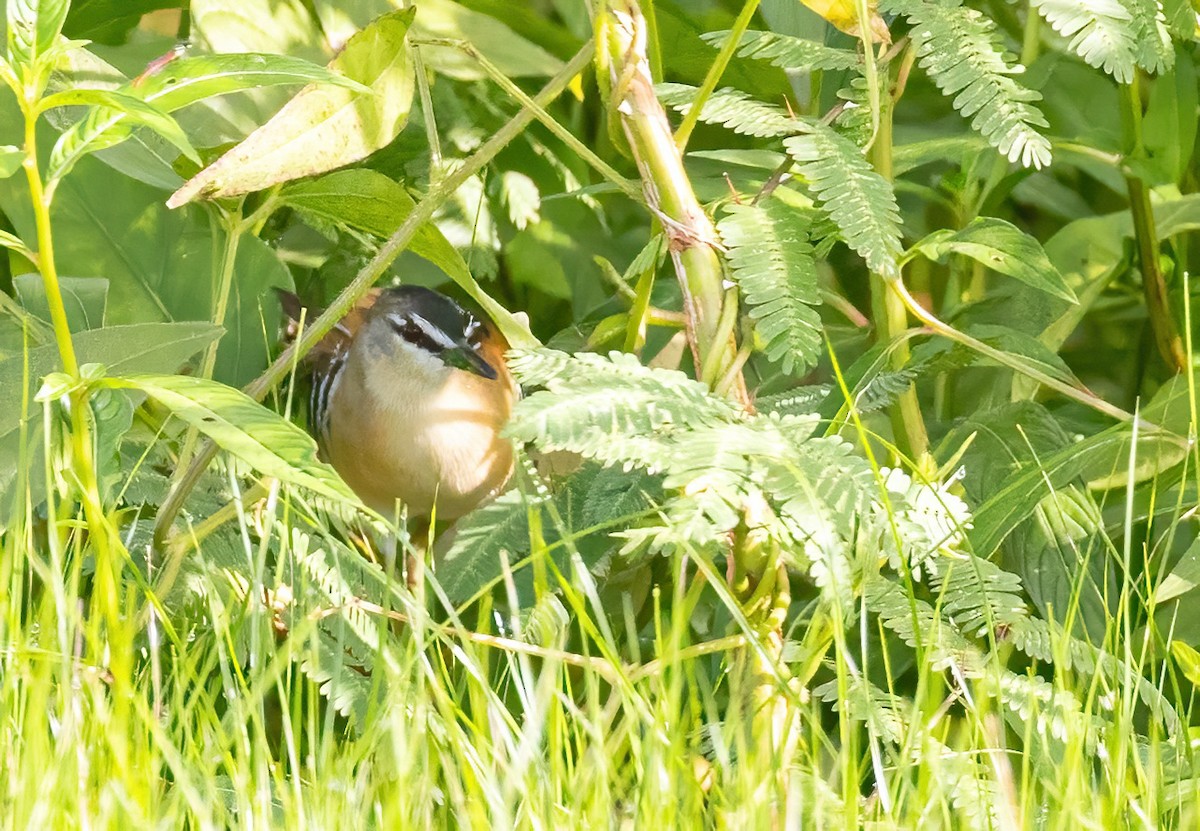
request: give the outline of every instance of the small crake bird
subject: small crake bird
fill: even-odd
[[[499,432],[511,413],[517,390],[503,358],[508,345],[498,331],[438,292],[417,285],[371,290],[309,354],[313,377],[310,417],[322,454],[367,506],[385,516],[393,516],[397,499],[406,506],[410,517],[456,519],[501,490],[514,468],[512,445]],[[298,321],[302,306],[295,294],[279,291],[284,311]]]

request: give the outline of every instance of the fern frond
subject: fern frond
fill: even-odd
[[[290,548],[292,569],[291,582],[294,599],[289,609],[290,629],[298,630],[313,613],[320,613],[320,619],[298,654],[300,670],[316,683],[338,712],[352,717],[357,724],[363,724],[370,708],[379,704],[386,692],[386,683],[372,678],[373,657],[385,646],[379,641],[383,630],[355,601],[366,596],[376,603],[384,598],[389,582],[379,567],[326,538],[319,545],[300,529],[292,528]]]
[[[782,415],[800,415],[813,414],[830,393],[831,386],[827,384],[817,384],[798,387],[783,392],[770,395],[756,396],[754,404],[759,413]]]
[[[1070,737],[1082,737],[1087,753],[1095,753],[1109,727],[1098,717],[1085,713],[1079,699],[1066,688],[1058,688],[1035,675],[1023,676],[1005,670],[1000,677],[1000,700],[1023,722],[1031,724],[1044,740],[1066,741]]]
[[[704,123],[721,125],[739,134],[760,137],[771,137],[793,134],[797,129],[797,120],[783,108],[758,101],[746,93],[730,88],[723,88],[714,91],[702,106],[699,118]],[[697,94],[697,88],[687,85],[662,82],[655,87],[661,102],[683,115],[688,115]]]
[[[797,163],[799,173],[806,179],[818,202],[835,222],[846,244],[862,256],[872,271],[890,280],[898,276],[897,258],[901,249],[900,215],[891,184],[871,167],[858,146],[826,125],[813,122],[801,122],[804,133],[786,139],[783,145]]]
[[[763,31],[745,31],[740,39],[737,56],[768,61],[772,64],[783,69],[808,71],[853,69],[859,67],[860,59],[854,51],[830,47],[810,40]],[[729,37],[730,29],[702,34],[701,39],[714,48],[721,48]]]
[[[861,413],[875,412],[889,407],[904,393],[909,389],[920,373],[920,368],[911,366],[896,370],[882,370],[868,379],[855,393],[855,408]]]
[[[1138,38],[1139,32],[1128,9],[1118,0],[1031,0],[1031,4],[1058,34],[1069,39],[1069,48],[1091,66],[1101,68],[1120,83],[1126,84],[1132,81],[1139,54]]]
[[[732,205],[717,227],[726,247],[731,268],[750,308],[749,312],[764,343],[764,351],[768,358],[779,363],[785,373],[791,373],[798,365],[802,371],[814,365],[820,353],[823,331],[820,318],[813,307],[821,303],[815,261],[807,236],[809,219],[806,213],[772,199],[761,205]]]
[[[909,0],[892,0],[890,6],[904,14],[913,25],[912,36],[921,65],[944,94],[953,97],[952,104],[990,144],[1011,161],[1038,168],[1051,162],[1050,141],[1037,130],[1049,124],[1033,103],[1041,99],[1040,94],[1016,83],[1011,76],[1023,70],[1006,64],[998,44],[995,24],[979,11],[961,5]]]
[[[1168,71],[1174,66],[1174,50],[1161,3],[1156,0],[1123,0],[1126,9],[1130,12],[1138,46],[1136,60],[1138,65],[1148,72],[1156,74]]]
[[[982,637],[989,631],[1002,627],[1020,626],[1029,618],[1029,610],[1021,596],[1023,589],[1019,576],[1002,569],[990,561],[967,554],[965,560],[955,561],[939,575],[934,575],[931,580],[932,588],[941,595],[942,612],[961,630],[975,637]]]
[[[508,366],[523,384],[546,388],[520,401],[506,431],[510,437],[523,442],[536,441],[543,450],[568,450],[604,463],[640,467],[654,472],[670,465],[670,450],[666,434],[675,429],[708,425],[734,418],[737,412],[731,404],[709,394],[707,388],[680,372],[643,367],[633,355],[613,351],[608,357],[587,353],[570,356],[548,349],[515,353]]]
[[[859,676],[852,676],[847,681],[849,695],[844,699],[838,681],[827,682],[813,690],[813,695],[839,711],[844,710],[854,719],[867,724],[872,732],[898,748],[907,748],[911,762],[928,770],[935,785],[945,793],[966,821],[955,826],[985,829],[1003,827],[995,807],[1001,804],[1000,789],[989,767],[948,746],[919,723],[913,724],[906,714],[914,711],[913,701],[882,690]]]

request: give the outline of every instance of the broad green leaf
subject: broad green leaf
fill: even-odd
[[[348,226],[382,238],[392,236],[416,204],[403,186],[380,173],[369,169],[353,169],[330,173],[315,179],[289,184],[280,190],[279,197],[282,202],[324,223]],[[409,248],[441,269],[479,304],[497,324],[511,345],[527,347],[537,344],[527,326],[489,296],[478,284],[458,252],[435,225],[427,222],[413,238]]]
[[[386,239],[394,233],[413,209],[415,202],[403,186],[379,172],[368,169],[353,169],[330,173],[315,179],[292,183],[279,190],[280,201],[321,222],[349,227]],[[469,273],[461,257],[434,225],[427,223],[413,238],[410,249],[439,267],[458,282]]]
[[[537,45],[514,32],[504,20],[469,9],[451,0],[422,0],[413,30],[414,39],[437,38],[463,41],[475,47],[503,73],[510,77],[539,77],[552,75],[561,68],[562,62]],[[461,80],[474,80],[486,77],[475,60],[460,50],[447,47],[421,46],[422,57],[437,73]]]
[[[123,375],[104,378],[98,384],[109,388],[138,390],[168,409],[172,414],[194,427],[223,449],[265,474],[340,501],[357,502],[356,498],[329,466],[317,460],[315,442],[306,432],[237,390],[207,379],[177,375]]]
[[[1014,278],[1033,287],[1070,302],[1076,302],[1075,294],[1052,263],[1039,242],[1011,224],[1002,220],[979,216],[960,231],[943,230],[935,232],[913,245],[911,251],[919,253],[930,259],[940,261],[950,254],[959,254],[970,257],[994,271]]]
[[[1174,69],[1156,80],[1150,94],[1143,123],[1144,144],[1150,156],[1150,163],[1154,166],[1165,183],[1178,183],[1186,173],[1193,153],[1197,132],[1196,110],[1198,106],[1197,77],[1195,68],[1188,51],[1181,48],[1176,51],[1177,56]]]
[[[1016,473],[996,474],[1003,485],[978,506],[974,514],[974,527],[969,534],[973,549],[979,556],[987,556],[1021,523],[1034,511],[1041,499],[1049,493],[1051,488],[1063,488],[1094,471],[1113,478],[1117,469],[1103,466],[1101,460],[1122,457],[1129,459],[1130,434],[1128,425],[1118,425],[1084,439],[1056,452],[1040,457],[1036,464],[1026,464]],[[1187,451],[1186,438],[1160,433],[1143,437],[1150,447],[1144,457],[1150,459],[1151,467],[1139,472],[1134,481],[1143,480],[1153,475],[1155,467],[1170,466],[1172,455],[1178,461]],[[1106,481],[1100,480],[1097,484],[1108,485]]]
[[[245,53],[176,58],[149,75],[116,86],[114,92],[140,99],[167,113],[225,94],[285,85],[323,82],[363,92],[366,88],[338,73],[301,59],[282,55]],[[166,142],[149,140],[154,136],[131,136],[124,112],[99,110],[70,125],[58,125],[64,131],[56,148],[67,164],[84,152],[104,150],[101,158],[119,170],[156,186],[175,190],[183,182],[171,167],[176,155]],[[114,68],[85,50],[72,53],[72,71],[90,76],[101,74],[123,80],[123,76]],[[201,115],[202,123],[209,124],[216,113],[209,108]],[[208,135],[208,131],[199,130],[202,140]]]
[[[103,364],[110,373],[174,372],[184,367],[188,360],[221,335],[219,328],[204,322],[181,323],[146,323],[122,326],[111,326],[79,332],[71,336],[80,365],[91,363]],[[14,415],[19,413],[23,393],[21,382],[25,355],[0,360],[0,439],[10,429]],[[28,369],[31,389],[35,389],[42,377],[61,368],[57,346],[52,344],[28,351]]]
[[[128,326],[114,326],[80,332],[71,336],[80,364],[99,363],[113,373],[174,372],[183,368],[190,358],[220,336],[222,330],[207,323],[144,323]],[[8,490],[17,473],[18,464],[26,465],[36,479],[43,468],[34,455],[40,445],[41,430],[35,424],[41,417],[41,407],[33,403],[33,397],[45,375],[62,369],[57,345],[49,344],[0,360],[0,495]],[[20,447],[22,423],[26,430],[26,447]],[[29,411],[23,409],[23,399],[29,400]],[[4,516],[0,504],[0,520]]]
[[[203,210],[170,211],[163,205],[161,191],[136,181],[89,157],[80,161],[73,174],[60,183],[51,212],[58,269],[66,275],[102,276],[110,281],[107,323],[115,325],[157,321],[209,320],[213,314],[215,257],[222,256],[219,244],[214,252],[213,230]],[[268,362],[268,342],[275,336],[280,312],[271,287],[292,288],[292,277],[274,250],[257,238],[246,235],[240,241],[218,360],[215,378],[238,387],[256,376]],[[0,208],[9,218],[21,239],[36,239],[36,230],[26,188],[15,178],[0,181]]]
[[[255,88],[302,83],[323,83],[363,93],[370,91],[365,85],[329,68],[290,56],[259,53],[236,53],[178,58],[160,71],[130,84],[128,90],[167,113],[207,98]]]
[[[24,161],[25,155],[24,151],[16,147],[10,145],[0,146],[0,178],[7,178],[20,170]]]
[[[70,38],[83,39],[99,43],[113,45],[123,43],[144,15],[152,11],[186,6],[186,0],[73,0],[63,28],[63,34]]]
[[[100,328],[104,323],[109,281],[103,278],[81,278],[60,276],[58,280],[70,329],[76,331]],[[45,321],[51,320],[44,282],[39,274],[26,274],[14,277],[13,282],[18,298],[25,309]]]
[[[1188,548],[1166,577],[1159,583],[1153,595],[1153,599],[1156,606],[1180,597],[1200,586],[1200,539],[1196,539]]]
[[[7,32],[8,54],[15,65],[31,65],[54,44],[61,30],[70,5],[70,0],[7,0]]]
[[[1182,641],[1174,639],[1171,643],[1171,654],[1180,667],[1187,679],[1195,685],[1200,686],[1200,652]]]
[[[1139,431],[1136,442],[1131,428],[1125,428],[1118,441],[1109,443],[1082,457],[1080,474],[1092,490],[1120,488],[1147,481],[1180,463],[1188,456],[1188,445],[1184,437],[1191,433],[1191,403],[1189,385],[1185,376],[1179,375],[1168,380],[1140,410],[1139,417],[1161,429]]]
[[[1094,639],[1102,638],[1112,614],[1106,599],[1117,595],[1114,585],[1105,590],[1105,582],[1111,579],[1111,570],[1105,567],[1106,541],[1104,536],[1102,515],[1092,496],[1081,485],[1071,485],[1050,491],[1039,501],[1031,516],[1016,525],[1003,548],[1005,562],[1013,564],[1043,617],[1065,624],[1073,618],[1080,635],[1085,633]]]
[[[412,39],[418,40],[435,38],[469,43],[508,77],[535,77],[553,75],[561,66],[561,62],[537,44],[512,30],[526,11],[524,4],[506,4],[505,12],[489,15],[452,0],[421,0],[412,28]],[[394,0],[312,0],[328,40],[336,46],[379,15],[396,8]],[[439,74],[465,81],[485,79],[487,75],[475,60],[460,49],[425,44],[420,49],[426,65]],[[575,43],[566,48],[566,54],[572,54],[581,44]]]
[[[96,121],[108,121],[118,114],[124,118],[127,129],[121,133],[110,130],[93,132],[83,135],[70,130],[62,135],[52,151],[47,176],[50,180],[59,179],[66,175],[81,156],[93,149],[113,144],[127,136],[130,123],[148,127],[167,140],[188,158],[199,164],[200,158],[180,126],[170,115],[137,97],[108,89],[78,88],[53,94],[42,101],[42,110],[46,111],[60,107],[82,105],[96,108],[82,123],[87,124]]]
[[[308,10],[306,0],[191,0],[189,4],[193,29],[211,53],[270,53],[294,56],[318,63],[328,60],[329,53],[320,32]]]
[[[325,85],[309,85],[268,122],[178,190],[167,203],[174,208],[198,198],[211,199],[244,194],[298,178],[317,174],[361,159],[392,141],[407,121],[414,85],[405,37],[412,15],[412,10],[385,15],[351,39],[329,67],[373,89],[371,94]]]

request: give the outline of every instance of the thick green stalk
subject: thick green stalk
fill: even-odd
[[[23,105],[25,124],[25,158],[23,164],[33,207],[38,243],[38,262],[46,295],[54,333],[64,371],[74,379],[79,379],[79,367],[71,338],[55,260],[49,212],[50,206],[43,184],[37,159],[36,125],[37,115],[35,109]]]
[[[721,378],[737,357],[737,344],[731,327],[721,325],[723,313],[737,315],[725,304],[737,301],[735,295],[726,296],[716,229],[696,197],[663,108],[656,96],[646,54],[647,27],[635,0],[610,0],[603,9],[600,61],[605,65],[597,71],[607,71],[610,87],[610,113],[619,120],[640,173],[647,205],[661,222],[667,237],[672,261],[682,291],[687,333],[697,373],[702,377],[707,367],[712,378]],[[733,397],[749,407],[749,398],[740,375],[732,389]],[[719,354],[710,361],[713,351]]]
[[[324,337],[384,273],[441,205],[451,198],[458,188],[487,164],[534,120],[535,113],[526,105],[459,167],[439,180],[416,205],[400,226],[327,309],[305,328],[296,341],[284,350],[266,371],[244,389],[255,400],[262,400],[269,390],[290,374],[296,357],[304,355]],[[206,440],[185,473],[160,507],[154,530],[154,546],[164,563],[158,582],[160,596],[168,591],[178,573],[185,547],[168,547],[167,542],[169,531],[185,500],[216,453],[216,445]],[[547,84],[534,100],[539,106],[548,103],[564,91],[574,77],[590,63],[594,46],[589,42]]]
[[[101,622],[108,623],[110,633],[119,631],[118,620],[122,609],[117,595],[119,563],[113,556],[125,552],[104,511],[96,470],[94,445],[89,417],[90,409],[87,386],[76,383],[67,397],[71,433],[72,465],[76,494],[82,506],[89,529],[89,539],[96,553],[96,575],[93,595],[102,605],[102,614],[97,615],[93,641],[98,652],[103,649],[98,628]],[[81,374],[70,331],[57,270],[50,214],[51,195],[46,192],[39,168],[36,125],[38,116],[36,92],[31,89],[20,99],[24,120],[24,167],[32,204],[38,242],[37,261],[47,299],[55,339],[64,371],[73,381],[80,382]]]
[[[1148,189],[1136,170],[1125,167],[1125,178],[1128,192],[1149,323],[1157,348],[1168,367],[1175,373],[1183,372],[1188,366],[1184,345],[1170,307],[1169,294],[1159,260],[1159,242]],[[1142,109],[1137,74],[1129,85],[1121,85],[1122,117],[1128,157],[1136,160],[1146,158],[1142,136]]]
[[[892,369],[901,369],[910,361],[911,354],[907,339],[903,337],[908,325],[906,309],[900,298],[888,288],[889,279],[879,274],[871,274],[872,314],[877,339],[881,343],[892,345],[889,362]],[[929,439],[915,388],[911,384],[899,397],[890,410],[890,414],[895,441],[901,452],[921,467],[929,457]],[[872,163],[878,173],[890,182],[894,178],[892,151],[892,112],[894,101],[890,88],[879,100],[879,126],[870,153]],[[882,71],[889,72],[886,66]]]

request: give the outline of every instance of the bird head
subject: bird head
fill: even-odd
[[[409,285],[383,290],[369,310],[365,326],[370,335],[369,341],[378,348],[397,350],[418,362],[434,368],[441,366],[466,371],[489,380],[498,379],[497,369],[482,356],[480,349],[490,333],[487,327],[451,299],[428,288]]]

